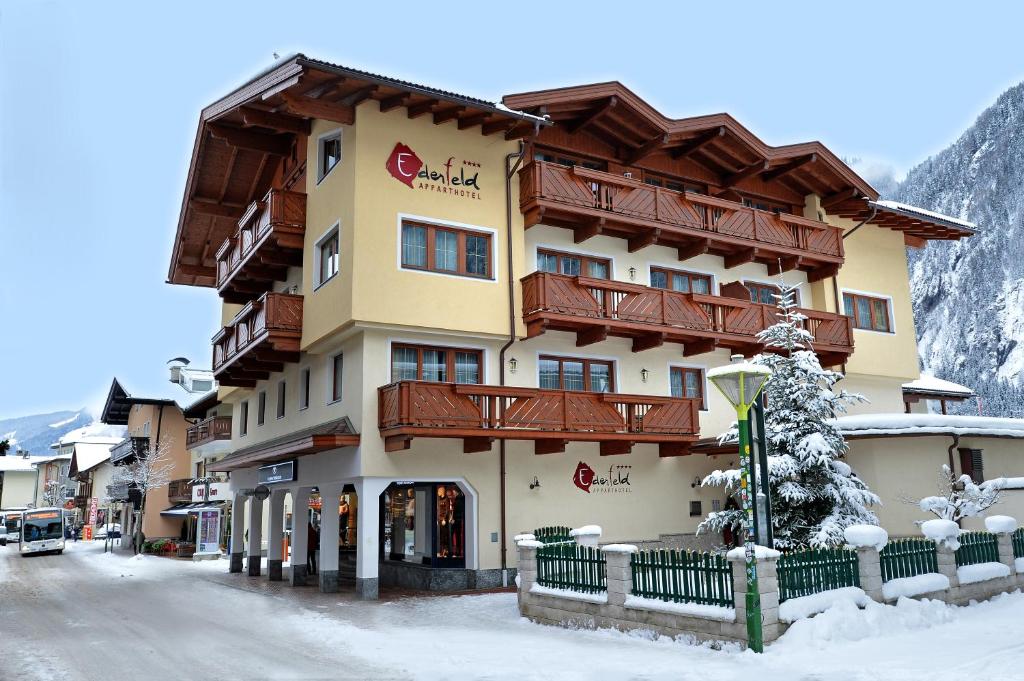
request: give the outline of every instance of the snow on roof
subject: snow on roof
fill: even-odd
[[[34,472],[34,466],[41,457],[37,457],[31,456],[27,458],[21,456],[8,454],[10,455],[0,457],[0,472]]]
[[[977,225],[971,222],[914,206],[890,200],[878,200],[874,202],[881,207],[903,212],[913,213],[964,227],[973,231],[977,229]]]
[[[962,395],[968,397],[974,396],[975,392],[968,387],[928,375],[921,375],[921,377],[908,383],[902,385],[903,392],[920,393],[934,393],[941,394]]]
[[[77,471],[81,473],[89,470],[110,459],[110,453],[111,445],[107,444],[79,442],[75,444],[74,454],[77,464]]]
[[[107,444],[115,444],[123,440],[128,429],[124,426],[109,425],[96,421],[90,424],[68,432],[58,440],[58,446],[80,442],[87,442]]]
[[[1016,438],[1024,438],[1024,419],[956,415],[888,413],[890,414],[870,414],[838,417],[834,421],[845,436],[922,435],[934,434],[939,435],[974,435]]]

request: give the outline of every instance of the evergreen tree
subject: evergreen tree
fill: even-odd
[[[3,439],[5,440],[0,441],[0,456],[6,456],[10,448],[10,444],[8,439]]]
[[[867,507],[881,502],[842,459],[849,448],[832,420],[850,404],[866,400],[862,396],[833,389],[843,374],[822,368],[811,344],[813,337],[805,328],[806,317],[798,312],[794,302],[796,289],[783,283],[778,298],[779,322],[759,334],[758,340],[773,351],[756,356],[750,361],[770,367],[772,374],[763,389],[766,397],[765,422],[773,526],[776,549],[841,546],[845,527],[856,524],[878,524],[877,517]],[[743,515],[739,509],[710,513],[697,532],[719,532],[726,527],[741,528]],[[739,488],[740,470],[714,471],[703,480],[704,486],[725,486],[728,492]],[[723,441],[737,441],[736,425],[721,437]]]

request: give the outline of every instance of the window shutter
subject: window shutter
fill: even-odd
[[[969,476],[974,483],[979,484],[984,481],[983,462],[983,450],[979,449],[965,448],[959,448],[961,470],[962,474]]]

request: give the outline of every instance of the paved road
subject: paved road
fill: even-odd
[[[295,639],[294,632],[276,623],[281,612],[296,609],[292,598],[225,586],[227,578],[245,586],[245,577],[224,575],[225,561],[217,571],[179,564],[150,576],[119,568],[132,561],[98,554],[99,546],[81,543],[60,555],[25,557],[17,556],[17,544],[0,549],[0,677],[4,681],[43,679],[47,681],[144,679],[150,681],[190,679],[353,679],[382,678],[382,670],[371,670],[347,654],[345,645],[317,646]]]

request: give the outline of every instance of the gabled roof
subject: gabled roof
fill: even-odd
[[[851,199],[832,207],[831,213],[857,221],[869,220],[870,224],[902,232],[913,239],[934,240],[956,240],[973,235],[978,227],[973,223],[918,207],[887,200],[867,201]]]
[[[970,388],[929,375],[924,375],[913,381],[901,385],[903,394],[917,395],[925,397],[948,397],[964,399],[975,396],[975,392]]]
[[[288,155],[298,136],[308,133],[310,119],[322,119],[344,124],[354,124],[356,107],[365,101],[378,101],[381,112],[404,107],[410,118],[431,115],[435,124],[456,121],[459,129],[478,130],[484,135],[503,134],[509,139],[524,136],[547,121],[489,101],[323,61],[297,54],[280,60],[227,95],[202,110],[192,154],[168,274],[169,283],[213,287],[216,276],[216,251],[235,228],[247,207],[267,192],[278,166],[277,159]]]
[[[73,476],[87,472],[92,469],[109,460],[111,455],[110,453],[111,445],[96,443],[84,443],[80,442],[75,444],[74,451],[72,455],[69,475]]]
[[[796,188],[803,194],[812,193],[825,197],[852,191],[869,199],[878,199],[878,192],[819,141],[777,146],[768,145],[730,115],[722,113],[678,119],[668,118],[618,81],[598,83],[507,95],[502,100],[507,106],[551,118],[556,128],[563,125],[572,133],[586,126],[595,134],[614,144],[632,147],[639,153],[665,152],[671,156],[690,155],[698,162],[724,175],[742,172],[772,178]]]
[[[157,398],[135,397],[129,394],[115,376],[111,385],[101,416],[101,421],[106,424],[113,425],[127,425],[131,407],[135,404],[176,405],[175,399],[165,398]]]

